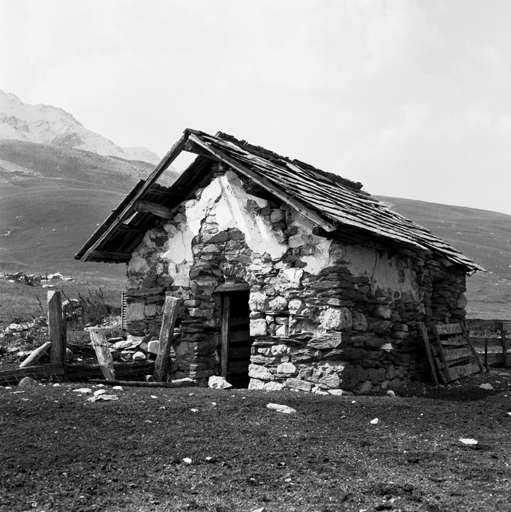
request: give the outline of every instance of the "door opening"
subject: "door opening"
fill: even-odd
[[[250,311],[248,303],[249,299],[249,291],[238,291],[229,293],[222,293],[222,313],[221,336],[222,340],[221,357],[221,373],[224,378],[236,388],[247,388],[249,383],[248,368],[250,363],[251,349],[253,340],[250,336],[250,322],[249,317]]]

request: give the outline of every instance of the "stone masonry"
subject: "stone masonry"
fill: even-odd
[[[365,393],[405,386],[415,379],[425,379],[427,368],[418,323],[422,321],[460,321],[465,315],[465,272],[439,258],[406,250],[385,251],[373,244],[357,245],[315,235],[311,222],[283,202],[258,197],[246,191],[245,183],[232,171],[219,167],[210,185],[196,192],[196,198],[182,203],[172,218],[147,233],[128,264],[127,311],[126,319],[130,333],[138,335],[159,330],[165,292],[184,299],[177,319],[180,335],[173,345],[171,379],[190,377],[205,385],[209,376],[219,374],[221,301],[216,289],[228,279],[243,281],[249,285],[250,333],[253,338],[249,388],[271,390],[289,389],[317,393],[341,394],[346,392]]]

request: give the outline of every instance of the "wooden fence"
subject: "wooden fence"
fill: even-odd
[[[511,321],[505,320],[496,320],[468,319],[466,323],[470,339],[474,347],[480,356],[486,368],[493,366],[511,366],[511,344],[508,343],[507,339],[511,330]]]
[[[162,325],[159,340],[159,347],[155,361],[138,361],[119,363],[114,362],[103,329],[90,329],[91,343],[95,350],[97,358],[99,364],[66,364],[67,333],[66,324],[66,310],[62,308],[61,293],[57,291],[48,291],[48,331],[49,341],[38,348],[18,367],[0,372],[0,385],[11,384],[16,384],[25,377],[31,377],[37,379],[46,379],[54,381],[69,380],[86,380],[102,377],[110,381],[121,378],[141,380],[152,374],[154,381],[163,382],[167,380],[170,367],[170,348],[180,299],[167,295],[165,301]],[[36,363],[49,351],[50,353],[50,363],[41,365]]]
[[[48,334],[51,343],[45,345],[50,352],[50,364],[36,365],[38,359],[44,355],[47,350],[40,350],[37,358],[32,358],[29,367],[26,362],[21,368],[2,371],[0,373],[0,384],[15,384],[25,377],[31,377],[37,379],[47,378],[53,380],[61,380],[65,378],[66,374],[66,341],[65,312],[62,307],[61,294],[59,291],[48,291],[47,301],[48,311]]]

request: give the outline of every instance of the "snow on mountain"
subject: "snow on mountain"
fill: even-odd
[[[161,160],[158,156],[147,148],[139,147],[123,148],[115,144],[110,140],[86,128],[70,114],[59,108],[43,104],[35,105],[26,104],[13,94],[0,91],[0,139],[11,139],[52,145],[60,147],[86,150],[100,155],[117,157],[129,160],[137,160],[156,164]]]

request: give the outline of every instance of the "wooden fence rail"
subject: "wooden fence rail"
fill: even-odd
[[[483,356],[484,364],[487,368],[496,365],[511,366],[511,352],[507,353],[511,348],[507,341],[508,335],[511,331],[511,321],[507,320],[496,320],[468,319],[466,322],[469,333],[470,339],[477,352]]]

